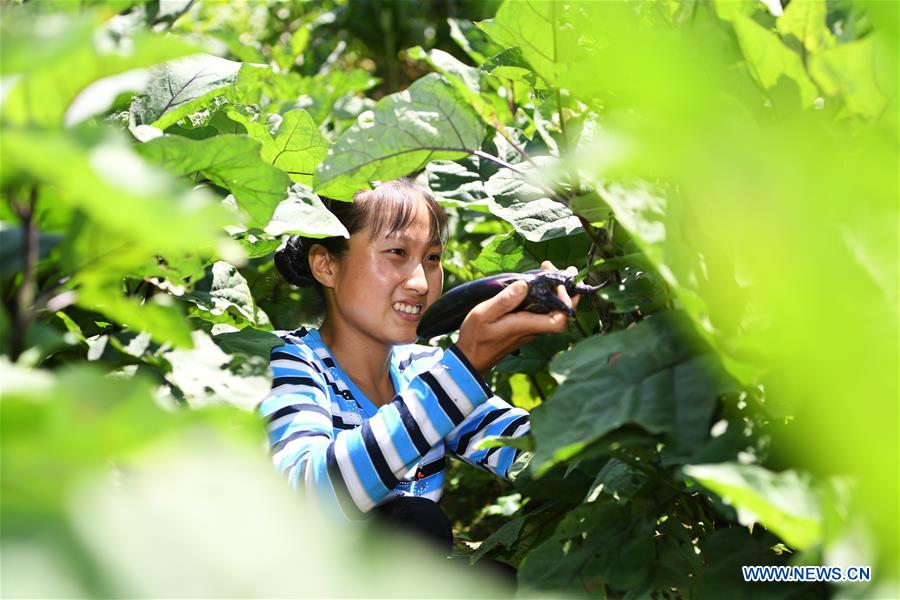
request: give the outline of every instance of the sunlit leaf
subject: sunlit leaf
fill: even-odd
[[[265,228],[265,232],[274,236],[279,236],[285,233],[295,233],[311,238],[318,238],[336,236],[349,237],[349,233],[344,225],[324,205],[317,195],[310,188],[296,183],[288,192],[288,198],[278,205],[270,222]]]
[[[532,468],[537,472],[545,471],[552,463],[570,458],[604,435],[626,424],[635,424],[652,433],[663,434],[676,449],[688,450],[704,440],[708,435],[712,413],[719,395],[729,389],[729,381],[723,377],[714,355],[683,339],[683,324],[676,315],[661,314],[643,321],[635,328],[584,340],[551,362],[551,372],[560,384],[549,401],[532,411],[532,431],[537,446]],[[619,355],[615,361],[610,360],[614,354]]]
[[[251,375],[232,372],[228,367],[234,358],[225,352],[207,335],[201,331],[194,331],[192,335],[193,339],[193,348],[189,350],[173,350],[163,354],[164,358],[172,365],[172,371],[166,375],[167,380],[177,387],[184,395],[189,405],[196,408],[211,404],[223,402],[251,411],[266,395],[271,385],[271,378],[264,373]]]
[[[748,526],[759,523],[780,536],[789,544],[800,549],[808,548],[820,542],[822,538],[821,522],[818,501],[809,481],[803,479],[794,471],[775,473],[759,466],[734,463],[691,465],[683,467],[685,474],[720,496],[726,504],[733,506],[737,509],[740,522]]]
[[[207,106],[212,99],[225,93],[227,86],[234,83],[243,64],[209,55],[196,55],[168,63],[155,69],[145,91],[133,99],[130,111],[136,124],[148,124],[163,130],[190,114]]]
[[[357,123],[340,136],[317,171],[315,178],[315,191],[321,195],[348,201],[357,190],[369,188],[371,180],[383,181],[406,175],[421,168],[431,160],[454,160],[479,149],[485,131],[477,116],[457,98],[451,86],[441,80],[440,76],[432,74],[418,80],[405,91],[390,95],[380,100],[372,113],[361,115]]]
[[[279,202],[286,198],[290,180],[284,172],[260,158],[260,143],[248,137],[237,135],[221,135],[202,140],[193,140],[179,136],[167,135],[136,147],[143,156],[164,167],[173,174],[184,175],[199,172],[215,184],[232,191],[240,208],[248,214],[250,226],[264,227],[269,220]]]
[[[5,123],[24,124],[29,123],[47,127],[62,127],[65,110],[81,91],[93,82],[108,76],[133,69],[155,65],[171,59],[196,52],[196,48],[180,40],[140,31],[129,39],[118,39],[110,32],[99,32],[96,41],[92,31],[81,23],[71,22],[72,28],[69,32],[70,20],[58,15],[34,18],[28,23],[17,22],[28,34],[20,38],[21,30],[12,41],[18,48],[9,49],[14,57],[4,64],[4,71],[24,68],[23,61],[15,57],[20,55],[23,48],[36,46],[32,40],[44,38],[48,32],[62,32],[61,41],[53,41],[41,52],[45,53],[40,65],[29,65],[20,75],[9,91],[4,94],[0,115]],[[4,43],[4,54],[9,50]]]
[[[263,310],[258,307],[246,280],[236,268],[224,261],[218,261],[210,267],[207,277],[198,283],[193,291],[185,295],[184,299],[196,305],[190,315],[214,323],[224,323],[241,328],[251,324],[260,328],[270,328],[269,319]]]
[[[800,43],[804,50],[814,54],[822,50],[833,46],[836,42],[826,24],[827,6],[825,0],[808,0],[804,2],[792,2],[786,6],[783,13],[776,21],[776,30],[784,37],[791,36]]]
[[[767,89],[774,88],[782,78],[786,78],[796,86],[802,106],[807,107],[811,106],[818,94],[818,89],[810,79],[799,56],[782,43],[775,33],[767,30],[752,19],[744,15],[737,15],[733,21],[736,34],[746,57],[749,70],[762,86]]]

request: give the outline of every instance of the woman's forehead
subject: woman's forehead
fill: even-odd
[[[408,207],[404,214],[397,214],[394,219],[384,219],[376,225],[377,231],[370,230],[370,238],[374,240],[395,240],[400,239],[420,242],[424,244],[441,245],[440,232],[435,218],[423,200]]]

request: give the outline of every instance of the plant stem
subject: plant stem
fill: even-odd
[[[563,149],[560,153],[561,156],[562,154],[569,149],[569,142],[567,132],[567,128],[563,110],[560,88],[556,88],[557,110],[560,123],[560,128],[561,132]]]
[[[17,293],[14,325],[11,337],[11,358],[14,362],[24,350],[26,333],[33,315],[32,309],[36,293],[36,271],[39,248],[37,230],[34,221],[34,216],[37,199],[37,188],[33,186],[26,206],[19,206],[17,211],[22,221],[22,227],[24,232],[23,243],[23,275],[22,284]]]

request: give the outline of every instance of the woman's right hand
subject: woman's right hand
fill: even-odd
[[[532,313],[527,311],[511,312],[520,305],[527,295],[528,285],[523,281],[517,281],[492,298],[481,303],[473,308],[462,323],[456,345],[483,377],[502,358],[528,342],[536,335],[542,333],[558,333],[566,330],[568,315],[562,311],[555,311],[545,314]],[[559,297],[569,306],[576,306],[579,298],[573,303],[563,286],[558,286]],[[552,268],[551,263],[545,262],[541,268]]]

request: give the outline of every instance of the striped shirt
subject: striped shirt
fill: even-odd
[[[398,496],[421,496],[436,501],[442,496],[447,453],[504,478],[519,453],[509,446],[478,449],[481,441],[501,436],[521,436],[529,431],[528,412],[497,398],[455,345],[446,350],[422,345],[394,346],[390,361],[390,374],[397,396],[379,408],[372,404],[338,365],[316,329],[301,328],[290,333],[279,332],[284,344],[271,351],[272,391],[257,407],[266,424],[275,467],[286,476],[293,487],[303,489],[307,497],[338,518],[360,520],[374,507]]]

